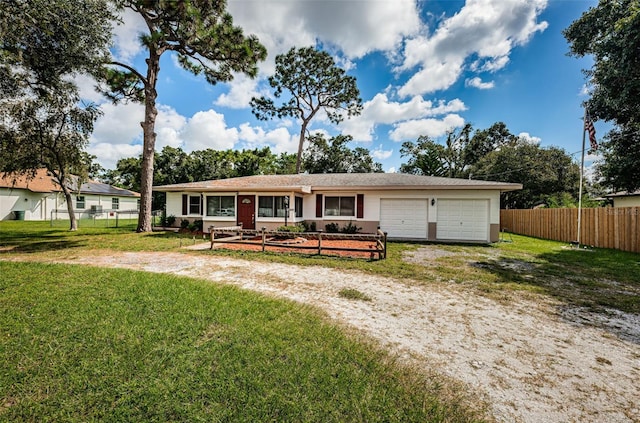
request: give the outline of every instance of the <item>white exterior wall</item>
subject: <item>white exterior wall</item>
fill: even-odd
[[[404,190],[402,191],[392,191],[336,192],[318,192],[326,196],[339,196],[356,195],[357,193],[364,194],[364,218],[360,220],[380,220],[380,199],[429,199],[428,221],[435,224],[437,216],[437,203],[439,198],[448,199],[484,199],[489,200],[489,224],[499,224],[500,218],[500,192],[495,190]],[[313,209],[308,211],[305,207],[305,217],[309,219],[315,218],[315,194],[311,200]],[[345,220],[354,220],[354,217],[341,217]],[[432,198],[436,200],[434,205],[432,206],[430,201]]]
[[[487,200],[489,204],[488,209],[488,226],[499,225],[500,221],[500,190],[435,190],[353,191],[315,191],[310,194],[304,194],[288,192],[268,192],[261,195],[277,196],[288,195],[292,198],[289,216],[286,222],[293,224],[303,221],[330,221],[362,223],[372,225],[380,222],[380,199],[424,199],[428,205],[427,219],[430,225],[437,225],[438,199],[481,200]],[[329,216],[321,218],[316,217],[316,194],[323,194],[323,200],[328,196],[351,196],[355,197],[359,194],[364,194],[364,214],[362,219],[355,216]],[[217,195],[236,195],[236,193],[222,192],[210,192],[204,193],[205,198],[203,216],[190,215],[182,216],[182,195],[200,195],[200,193],[176,192],[167,192],[167,214],[176,216],[176,226],[184,218],[200,218],[204,221],[203,226],[206,232],[210,226],[234,226],[237,220],[235,216],[223,217],[206,217],[206,196]],[[284,224],[284,219],[280,217],[268,218],[257,216],[257,197],[262,194],[258,192],[239,192],[238,195],[256,195],[256,228],[266,227],[271,229]],[[297,195],[303,197],[303,218],[295,218],[293,198]],[[435,234],[429,232],[428,239],[434,239]],[[436,201],[432,206],[432,199]]]
[[[22,189],[12,189],[0,188],[0,220],[10,220],[15,219],[13,211],[25,211],[25,216],[24,220],[33,221],[45,221],[50,219],[52,210],[64,210],[65,216],[60,215],[59,218],[66,218],[66,212],[67,206],[63,193],[36,193]],[[77,216],[81,218],[86,218],[90,216],[89,213],[92,205],[102,205],[105,212],[111,209],[113,196],[85,195],[85,209],[76,209]],[[119,200],[119,210],[137,210],[138,197],[117,197]],[[76,195],[73,193],[74,209],[76,205]],[[102,217],[105,217],[104,212]]]
[[[635,195],[637,196],[617,197],[613,197],[613,202],[614,207],[639,207],[640,205],[640,196]]]
[[[20,189],[16,189],[0,188],[0,220],[11,220],[15,219],[14,211],[25,211],[24,220],[35,221],[49,219],[51,210],[58,208],[60,204],[64,204],[64,200],[61,194],[55,193],[35,193],[28,190]]]

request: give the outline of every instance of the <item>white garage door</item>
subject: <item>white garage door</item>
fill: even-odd
[[[380,224],[381,230],[387,232],[389,237],[402,238],[427,239],[427,199],[381,199],[380,206]]]
[[[478,241],[488,241],[488,228],[489,224],[488,217],[488,200],[446,199],[439,199],[437,206],[437,238],[442,239]]]

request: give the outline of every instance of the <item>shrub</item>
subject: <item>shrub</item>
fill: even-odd
[[[190,223],[188,219],[182,219],[180,225],[181,228],[183,229],[187,229],[189,227]]]
[[[175,215],[168,215],[170,216],[166,216],[165,220],[163,223],[164,226],[168,226],[169,227],[173,226],[176,220],[176,219]]]
[[[305,229],[303,225],[292,225],[284,226],[284,225],[277,228],[277,231],[284,232],[300,233],[305,231]]]
[[[193,232],[200,231],[204,230],[203,229],[203,220],[195,220],[194,222],[188,225],[188,229]]]
[[[361,231],[363,229],[354,224],[351,221],[341,229],[341,232],[347,234],[355,234]]]
[[[340,232],[339,224],[334,222],[335,223],[329,223],[325,225],[325,231],[328,233],[336,233]]]

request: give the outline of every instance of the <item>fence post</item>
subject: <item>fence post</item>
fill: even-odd
[[[210,250],[212,250],[214,245],[215,239],[214,226],[210,226],[210,240],[211,244],[210,246]]]
[[[262,227],[261,229],[262,233],[262,252],[265,252],[266,232],[265,234],[266,227]]]
[[[322,247],[322,229],[319,229],[318,232],[318,255],[321,255]]]

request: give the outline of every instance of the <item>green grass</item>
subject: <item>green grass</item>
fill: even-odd
[[[530,292],[536,295],[550,296],[566,304],[586,307],[594,311],[617,310],[640,314],[640,255],[615,250],[601,249],[577,250],[564,243],[513,235],[513,242],[502,242],[491,245],[457,245],[388,243],[388,259],[378,261],[289,253],[234,251],[221,249],[201,251],[196,253],[307,266],[322,266],[346,270],[356,270],[400,279],[417,284],[454,283],[495,298],[509,300],[514,292]],[[133,251],[181,251],[181,246],[201,241],[191,235],[159,232],[142,234],[135,233],[133,224],[116,228],[101,228],[81,227],[76,233],[60,228],[51,228],[48,222],[29,222],[1,221],[0,226],[0,255],[24,254],[49,259],[59,257],[67,258],[72,254],[90,254],[92,250]],[[434,259],[427,265],[408,262],[405,257],[421,248],[428,248],[446,251],[451,255]]]
[[[440,379],[401,365],[376,346],[351,336],[328,322],[313,309],[295,303],[272,299],[230,287],[174,276],[56,264],[0,262],[0,422],[31,421],[239,421],[337,421],[396,422],[480,421],[478,415],[462,404],[475,402]]]
[[[75,250],[82,251],[101,249],[119,251],[164,251],[179,250],[181,246],[193,244],[194,236],[187,234],[178,234],[167,232],[135,233],[136,223],[131,221],[116,228],[95,226],[80,226],[78,230],[72,232],[66,227],[51,227],[49,222],[0,221],[0,247],[15,253],[45,253],[49,255],[67,255]],[[196,237],[196,241],[201,240],[201,237]]]
[[[352,300],[371,301],[372,301],[372,298],[360,291],[356,289],[350,288],[346,288],[339,291],[338,294],[341,297]]]

